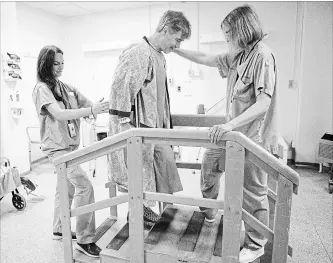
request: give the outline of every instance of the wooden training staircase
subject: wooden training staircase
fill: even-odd
[[[209,141],[207,131],[188,129],[183,130],[149,129],[142,128],[128,130],[56,159],[54,163],[56,166],[60,184],[61,210],[63,230],[64,255],[66,263],[73,262],[91,263],[95,262],[108,263],[128,262],[135,263],[171,263],[182,262],[219,263],[224,262],[237,263],[240,247],[244,237],[244,231],[242,227],[242,220],[266,237],[270,246],[270,261],[276,263],[287,262],[287,256],[292,254],[292,248],[288,245],[292,194],[297,194],[299,182],[299,177],[297,173],[242,134],[238,132],[230,132],[224,135],[218,144],[213,144]],[[224,201],[171,195],[159,193],[143,192],[142,185],[142,143],[200,147],[211,148],[222,148],[226,150],[225,192]],[[66,169],[126,147],[128,151],[127,159],[129,176],[128,194],[117,196],[115,186],[107,182],[106,186],[109,190],[110,198],[95,203],[70,210],[68,205],[66,174]],[[271,207],[270,224],[268,228],[242,208],[243,196],[244,164],[245,158],[267,172],[270,178],[277,182],[276,189],[269,190],[269,198]],[[102,251],[99,259],[93,259],[73,249],[70,231],[70,217],[106,208],[110,208],[110,216],[97,230],[95,241]],[[225,118],[221,116],[203,115],[172,115],[174,126],[208,127],[225,122]],[[162,214],[161,220],[153,226],[144,226],[143,219],[143,199],[148,200],[154,200],[167,204]],[[219,212],[214,223],[207,223],[198,207],[218,208]],[[117,219],[117,204],[129,202],[129,222]],[[201,165],[197,163],[177,163],[178,168],[200,169]]]

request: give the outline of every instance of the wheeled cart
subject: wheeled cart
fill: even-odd
[[[328,181],[328,189],[329,193],[333,193],[333,134],[327,133],[325,133],[321,138],[318,145],[318,156],[319,168],[319,173],[323,172],[322,171],[323,163],[327,162],[331,164],[330,177]]]

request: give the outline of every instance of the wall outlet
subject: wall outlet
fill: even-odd
[[[289,80],[288,88],[290,88],[290,89],[294,87],[294,81],[293,80]]]
[[[190,77],[200,77],[200,70],[198,69],[191,69],[187,71],[189,72],[188,73]]]
[[[199,69],[195,69],[194,72],[194,76],[196,77],[200,77],[200,70]]]
[[[178,92],[181,92],[181,86],[178,86],[177,89]]]

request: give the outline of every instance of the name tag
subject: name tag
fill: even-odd
[[[75,127],[73,123],[68,123],[68,128],[70,137],[72,138],[76,136],[76,134]]]
[[[68,92],[69,97],[70,96],[74,96],[74,93],[72,92]]]

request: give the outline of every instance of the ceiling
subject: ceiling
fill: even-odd
[[[97,13],[116,11],[123,9],[139,7],[152,5],[152,2],[137,2],[139,1],[131,2],[127,2],[115,1],[113,2],[21,2],[33,8],[39,9],[44,11],[44,12],[52,14],[63,17],[72,17]]]

